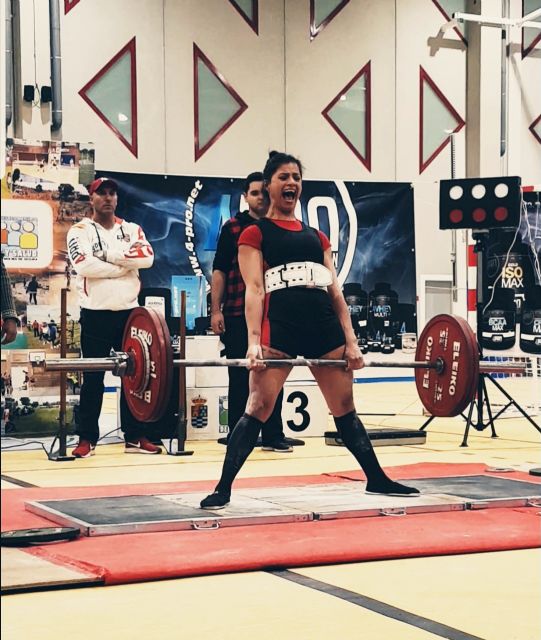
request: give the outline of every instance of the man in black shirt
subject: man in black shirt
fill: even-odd
[[[241,233],[245,228],[266,215],[268,204],[263,191],[263,177],[261,172],[254,172],[247,176],[244,187],[244,197],[250,210],[238,213],[224,224],[221,230],[214,260],[211,289],[211,327],[215,334],[220,335],[225,348],[225,357],[235,359],[245,357],[248,343],[247,327],[244,312],[245,285],[239,270],[237,241]],[[249,370],[243,367],[229,367],[228,371],[229,379],[228,405],[229,434],[244,412],[249,393]],[[285,438],[281,416],[283,392],[277,398],[273,413],[262,429],[262,449],[271,451],[292,452],[292,445],[305,444],[302,440]]]

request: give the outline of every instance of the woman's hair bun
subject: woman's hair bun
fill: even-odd
[[[270,159],[279,154],[279,152],[275,150],[271,150],[269,153],[269,159]]]

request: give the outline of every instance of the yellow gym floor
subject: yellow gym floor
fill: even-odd
[[[69,634],[81,640],[163,639],[314,640],[338,638],[372,640],[420,640],[445,637],[460,640],[539,640],[541,636],[541,555],[538,549],[503,552],[380,561],[305,568],[288,568],[297,582],[271,572],[254,572],[180,579],[119,586],[75,588],[4,596],[2,600],[2,640],[55,640]],[[99,446],[93,458],[62,463],[50,462],[42,451],[3,452],[2,476],[41,487],[109,485],[208,479],[218,478],[225,447],[213,442],[188,442],[186,448],[195,451],[192,457],[125,455],[121,445]],[[428,428],[426,445],[376,447],[376,452],[384,467],[425,462],[477,462],[524,471],[541,466],[539,433],[521,417],[500,418],[496,423],[499,438],[493,440],[488,429],[482,432],[470,431],[468,448],[460,448],[465,421],[459,418],[434,420]],[[289,454],[255,451],[242,470],[241,477],[300,475],[355,469],[355,462],[345,448],[326,446],[322,438],[306,438],[306,445]],[[361,400],[368,397],[387,413],[400,405],[400,415],[386,418],[367,417],[366,427],[387,426],[417,429],[424,421],[415,400],[413,385],[401,384],[356,385],[358,411],[374,411]],[[18,491],[19,485],[3,479],[1,490]]]

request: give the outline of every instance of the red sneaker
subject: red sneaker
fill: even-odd
[[[126,442],[125,449],[125,453],[155,454],[161,454],[162,449],[151,442],[145,437],[141,437],[134,442]]]
[[[95,446],[91,442],[87,440],[81,439],[78,444],[76,448],[72,451],[72,455],[78,458],[87,458],[95,454]]]

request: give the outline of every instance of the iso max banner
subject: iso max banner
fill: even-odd
[[[307,224],[321,230],[329,237],[340,284],[359,283],[367,293],[379,282],[388,282],[397,294],[400,302],[415,305],[416,296],[413,190],[409,183],[381,183],[305,180],[296,215]],[[141,225],[156,254],[153,268],[140,272],[144,287],[171,287],[171,276],[202,275],[210,282],[215,249],[222,224],[240,210],[247,208],[242,195],[243,179],[231,178],[142,175],[106,172],[119,186],[118,216]]]

